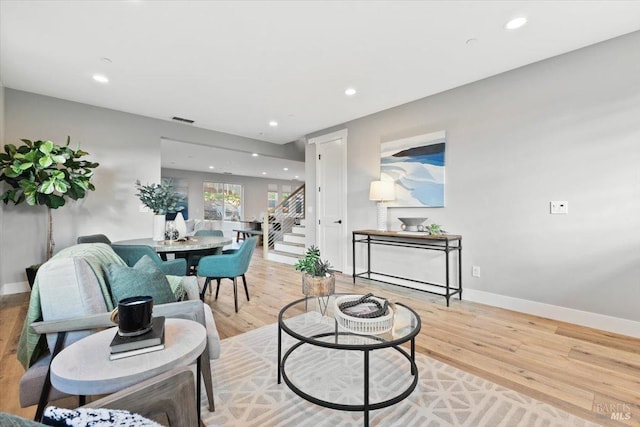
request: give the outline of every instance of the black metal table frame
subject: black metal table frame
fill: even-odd
[[[417,324],[412,332],[397,340],[388,341],[374,335],[364,335],[347,332],[339,332],[337,320],[335,323],[335,331],[307,336],[302,335],[291,330],[283,321],[283,313],[292,306],[308,299],[304,298],[286,305],[280,312],[278,318],[278,378],[277,383],[281,384],[282,378],[289,388],[297,395],[308,401],[320,406],[338,410],[351,411],[364,411],[364,425],[369,426],[369,411],[380,409],[393,405],[407,398],[416,388],[418,381],[418,370],[415,361],[415,339],[421,328],[421,319],[412,309],[401,303],[395,303],[401,305],[412,312],[417,320]],[[295,386],[286,374],[285,367],[286,361],[293,351],[305,344],[338,350],[355,351],[362,351],[364,355],[364,393],[362,405],[352,405],[342,404],[326,401],[312,396]],[[399,394],[387,400],[375,403],[369,402],[369,353],[375,349],[393,348],[405,357],[409,362],[413,380],[409,387]],[[338,335],[355,336],[364,336],[379,341],[379,343],[357,345],[353,344],[340,344],[314,340],[321,337],[335,336],[337,342]],[[282,330],[299,341],[286,351],[282,357]],[[410,355],[399,345],[410,341]]]
[[[462,238],[429,240],[422,237],[412,239],[410,235],[400,236],[391,236],[389,235],[377,236],[362,232],[353,231],[352,240],[353,284],[357,277],[365,277],[370,280],[375,280],[379,282],[395,285],[445,297],[447,307],[449,307],[451,297],[458,294],[461,301],[462,297]],[[445,284],[441,284],[429,282],[373,271],[371,269],[371,244],[385,246],[393,246],[423,249],[444,252],[445,256],[445,265],[446,271]],[[367,270],[360,273],[356,273],[356,243],[365,243],[367,246]],[[387,281],[375,278],[371,279],[372,274],[436,287],[445,289],[445,293],[412,287],[395,282]],[[452,252],[458,252],[458,287],[455,288],[450,285],[450,259],[449,254]],[[450,241],[456,241],[458,244],[451,246]],[[356,235],[367,236],[363,238],[357,239]],[[445,244],[435,244],[432,242],[440,242]]]

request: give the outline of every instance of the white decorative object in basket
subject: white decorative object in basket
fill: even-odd
[[[376,335],[385,333],[391,330],[393,326],[394,313],[391,307],[389,306],[386,314],[382,316],[374,318],[364,318],[356,317],[343,313],[339,307],[341,303],[355,301],[361,299],[364,295],[346,295],[335,298],[334,316],[339,326],[350,332],[358,334]],[[350,307],[349,310],[354,310],[357,306],[362,310],[371,312],[377,309],[376,305],[369,303],[364,303],[354,307]],[[384,299],[373,296],[369,298],[377,301],[384,306]]]

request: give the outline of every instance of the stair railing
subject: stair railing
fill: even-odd
[[[263,255],[266,260],[268,254],[269,248],[273,248],[276,242],[283,240],[284,234],[291,232],[293,227],[300,224],[300,220],[305,218],[305,186],[304,183],[279,204],[274,208],[273,212],[265,216],[262,227],[263,231]]]

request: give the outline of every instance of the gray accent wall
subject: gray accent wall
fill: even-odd
[[[155,119],[6,88],[4,92],[5,102],[5,142],[18,143],[21,138],[34,139],[49,139],[63,144],[69,134],[73,143],[90,153],[89,158],[100,163],[94,178],[96,190],[80,201],[70,202],[53,213],[56,250],[72,245],[79,235],[103,233],[114,241],[152,235],[152,214],[140,212],[134,184],[138,178],[144,183],[159,182],[161,174],[160,142],[161,137],[253,152],[276,157],[302,160],[304,155],[299,142],[280,145],[198,128],[188,125]],[[26,281],[24,267],[44,261],[47,224],[45,207],[36,208],[24,205],[10,206],[4,207],[1,226],[1,257],[0,295],[4,286]]]
[[[282,201],[283,186],[287,186],[291,189],[290,193],[294,191],[304,183],[300,181],[280,180],[214,173],[198,172],[162,168],[162,178],[171,178],[188,181],[189,189],[189,218],[203,219],[204,210],[203,191],[204,182],[215,182],[222,183],[239,184],[243,186],[244,206],[243,219],[248,220],[258,218],[261,213],[267,212],[267,193],[269,191],[269,185],[274,185],[277,189],[279,196],[278,202]]]
[[[640,107],[640,33],[636,32],[346,123],[342,127],[348,129],[348,223],[351,230],[376,227],[376,205],[368,199],[369,183],[379,177],[380,142],[441,130],[447,131],[445,208],[394,208],[389,211],[391,229],[399,230],[398,217],[429,217],[429,222],[441,224],[448,232],[463,235],[463,282],[468,289],[640,322]],[[374,264],[379,271],[422,279],[443,279],[441,260],[421,250],[375,249]],[[550,215],[550,200],[568,200],[569,215]],[[315,175],[307,167],[307,188],[315,188]],[[308,145],[307,162],[315,162],[314,147]],[[471,277],[471,267],[481,266],[481,278]],[[359,268],[364,268],[364,251],[359,249]],[[329,133],[334,127],[306,137]]]

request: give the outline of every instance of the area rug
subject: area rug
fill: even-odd
[[[208,412],[205,396],[202,401],[202,416],[205,426],[285,426],[362,426],[364,421],[362,412],[339,411],[321,407],[306,401],[292,392],[284,382],[277,384],[277,324],[272,324],[222,341],[221,357],[212,363],[216,412]],[[370,426],[432,427],[443,426],[537,427],[542,426],[598,426],[564,411],[435,360],[421,354],[416,354],[416,361],[419,371],[419,381],[416,388],[408,398],[393,406],[370,412]],[[357,351],[339,351],[304,345],[293,352],[286,364],[286,370],[294,384],[318,398],[342,403],[363,404],[363,354]],[[410,383],[409,363],[397,351],[387,349],[370,352],[370,394],[372,402],[380,401],[397,394]],[[283,350],[297,342],[283,332]]]

